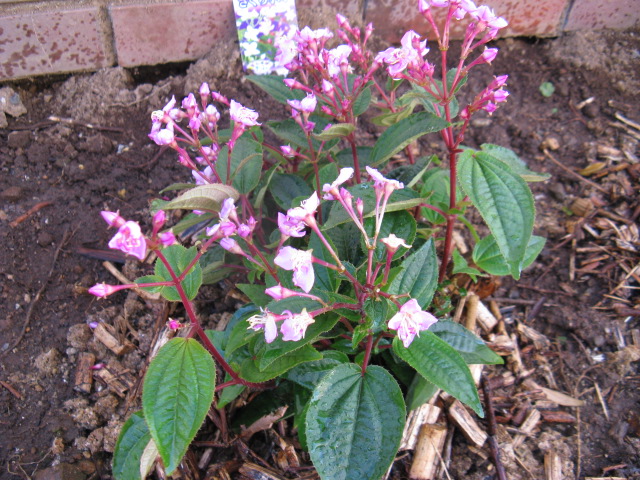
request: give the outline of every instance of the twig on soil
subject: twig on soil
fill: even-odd
[[[7,389],[10,393],[20,400],[24,400],[24,397],[15,389],[9,384],[5,382],[0,380],[0,385]]]
[[[507,480],[506,472],[502,463],[498,443],[495,437],[497,428],[497,425],[493,408],[493,401],[490,386],[485,375],[482,376],[481,384],[487,412],[488,428],[489,434],[488,441],[492,456],[493,462],[496,468],[496,473],[499,480]]]
[[[629,126],[635,128],[635,129],[640,131],[640,124],[637,123],[629,119],[628,119],[618,112],[615,113],[615,118],[619,120]]]
[[[608,194],[607,190],[596,183],[586,178],[574,171],[564,165],[560,162],[545,148],[543,151],[544,155],[548,158],[561,169],[575,178],[591,186],[601,192]]]
[[[29,218],[29,217],[43,208],[49,206],[53,204],[53,202],[41,202],[35,205],[31,208],[24,214],[20,216],[13,221],[8,224],[13,228],[17,227],[21,223]]]
[[[68,227],[64,233],[59,245],[54,254],[51,266],[46,278],[30,304],[24,320],[21,332],[17,338],[4,352],[0,353],[2,357],[15,348],[20,343],[24,336],[30,323],[33,311],[36,304],[39,300],[48,284],[49,281],[53,274],[58,257],[63,248],[75,233],[75,229],[71,234]]]
[[[107,131],[119,133],[124,133],[124,129],[117,127],[108,127],[104,126],[96,125],[89,123],[78,122],[71,118],[64,118],[55,116],[51,116],[46,119],[55,123],[61,123],[74,126],[79,126],[95,130]]]

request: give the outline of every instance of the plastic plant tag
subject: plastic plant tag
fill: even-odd
[[[277,58],[277,45],[283,41],[288,42],[297,30],[297,16],[294,0],[234,0],[233,2],[244,71],[251,73],[262,75],[274,73],[284,75],[287,71],[281,61],[286,59]]]

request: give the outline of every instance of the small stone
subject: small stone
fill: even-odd
[[[113,144],[109,138],[101,134],[97,134],[87,138],[84,149],[92,153],[107,154],[111,152],[113,148]]]
[[[13,117],[18,117],[22,115],[27,113],[27,109],[23,104],[19,95],[19,94],[9,87],[5,87],[0,89],[0,111],[6,112],[9,115]]]
[[[19,131],[13,131],[9,133],[7,141],[7,145],[12,148],[23,148],[27,147],[30,142],[31,138],[31,132],[27,130],[23,130]]]
[[[68,331],[67,336],[67,341],[70,346],[79,350],[85,350],[89,341],[92,337],[92,333],[90,327],[86,324],[80,323],[71,326]]]
[[[0,192],[0,199],[6,201],[15,202],[21,199],[24,195],[24,191],[21,187],[17,186],[11,186]]]
[[[51,449],[51,453],[54,455],[59,455],[63,453],[65,448],[64,444],[64,440],[60,437],[55,437],[53,441]]]
[[[50,233],[45,231],[41,231],[38,235],[36,240],[38,244],[42,247],[45,247],[52,244],[54,242],[54,238]]]
[[[578,198],[571,204],[570,209],[572,213],[576,215],[581,217],[585,217],[591,213],[595,207],[592,201],[588,198]]]
[[[50,375],[57,374],[59,370],[59,366],[61,361],[61,354],[54,347],[48,351],[38,356],[35,360],[35,365],[42,375]]]
[[[599,107],[595,102],[592,102],[588,104],[583,108],[583,113],[589,118],[593,119],[599,116],[600,112],[600,108]]]
[[[564,187],[560,182],[555,182],[550,185],[548,190],[551,196],[556,200],[562,202],[566,199],[567,195]]]
[[[541,145],[541,149],[547,149],[553,151],[557,151],[560,147],[560,143],[558,139],[554,137],[546,137],[548,138],[544,139]]]

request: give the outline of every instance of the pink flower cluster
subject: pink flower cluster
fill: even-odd
[[[398,336],[403,343],[404,347],[408,348],[413,341],[415,336],[419,336],[419,332],[426,330],[435,323],[437,322],[437,318],[427,312],[422,311],[416,299],[409,299],[400,309],[388,322],[388,328],[398,331]]]
[[[426,47],[427,41],[420,41],[420,36],[412,30],[404,34],[401,40],[401,48],[395,48],[391,47],[381,52],[375,57],[375,61],[381,64],[385,62],[388,66],[387,70],[390,76],[395,79],[402,78],[404,70],[409,69],[408,73],[410,77],[419,78],[432,78],[434,67],[431,63],[425,62],[424,58],[429,51]]]
[[[284,311],[282,315],[276,315],[266,310],[262,310],[260,314],[255,315],[248,319],[249,325],[248,329],[252,329],[256,331],[264,330],[265,334],[265,341],[270,344],[276,339],[278,332],[277,321],[282,321],[280,328],[280,332],[284,341],[298,341],[304,338],[307,327],[315,322],[313,316],[304,309],[300,313],[294,314],[289,311]]]
[[[481,93],[477,95],[472,103],[463,109],[460,113],[461,118],[466,120],[470,119],[473,113],[477,111],[484,110],[491,115],[498,107],[498,104],[506,101],[509,93],[503,88],[506,84],[508,78],[507,74],[493,78],[495,79]]]

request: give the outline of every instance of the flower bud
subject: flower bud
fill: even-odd
[[[97,284],[92,287],[88,289],[88,294],[89,293],[97,297],[103,298],[108,296],[121,290],[130,287],[127,285],[110,285],[103,283]]]
[[[101,215],[106,222],[111,227],[119,228],[121,226],[125,223],[125,219],[119,216],[118,212],[102,211]]]
[[[172,245],[176,243],[176,238],[174,234],[172,232],[168,231],[168,232],[159,233],[158,238],[161,244],[166,247]]]

